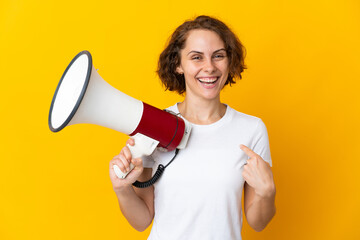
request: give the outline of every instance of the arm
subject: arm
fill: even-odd
[[[243,172],[243,176],[246,182],[244,188],[244,205],[245,215],[248,222],[251,227],[256,231],[262,231],[267,225],[271,220],[275,214],[276,210],[275,205],[275,195],[276,191],[272,173],[269,163],[265,162],[261,157],[245,146],[242,145],[241,148],[250,158],[244,166]]]
[[[247,220],[249,224],[254,230],[259,232],[263,230],[271,220],[275,214],[276,210],[275,205],[275,189],[272,195],[264,197],[257,195],[254,189],[249,185],[245,182],[244,191],[244,203],[245,215]]]
[[[147,188],[141,189],[133,187],[131,184],[137,180],[142,181],[148,180],[152,174],[152,169],[148,168],[143,168],[142,159],[132,159],[131,154],[128,147],[125,146],[119,155],[115,156],[110,162],[110,176],[113,186],[113,188],[116,194],[121,211],[132,227],[139,231],[144,231],[152,222],[154,215],[154,197],[153,186]],[[124,173],[129,166],[130,161],[134,164],[135,168],[129,173],[125,179],[121,179],[116,176],[113,167],[114,164],[118,165]],[[133,145],[134,144],[133,140],[129,139],[128,144]]]

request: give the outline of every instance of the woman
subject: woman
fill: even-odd
[[[144,189],[133,188],[131,184],[137,180],[144,181],[149,180],[159,164],[166,165],[175,153],[156,150],[150,157],[141,159],[132,159],[129,149],[125,146],[121,151],[110,163],[110,177],[123,214],[135,229],[143,231],[154,221],[149,239],[241,239],[242,217],[241,199],[244,188],[244,211],[248,222],[253,229],[260,232],[270,221],[275,213],[275,186],[270,166],[271,159],[267,131],[262,119],[239,112],[220,102],[220,93],[225,85],[235,83],[234,78],[241,78],[241,73],[246,68],[244,64],[244,49],[240,42],[227,26],[217,19],[206,16],[199,16],[195,20],[185,22],[175,30],[167,47],[159,57],[158,74],[166,88],[171,91],[176,91],[180,94],[185,93],[184,101],[167,109],[179,114],[192,124],[192,131],[186,148],[181,150],[174,161],[166,169],[163,175],[155,185]],[[112,167],[116,163],[124,173],[128,171],[130,162],[136,166],[125,179],[117,178]],[[128,143],[133,146],[134,141],[129,138]]]

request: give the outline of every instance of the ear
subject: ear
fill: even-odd
[[[180,64],[176,69],[176,72],[179,74],[184,74],[184,72]]]

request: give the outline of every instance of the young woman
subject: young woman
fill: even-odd
[[[180,115],[192,124],[192,131],[185,149],[180,150],[176,158],[166,169],[162,177],[153,186],[142,189],[131,187],[136,180],[143,181],[149,180],[159,164],[166,165],[175,153],[157,150],[149,157],[141,159],[132,159],[130,151],[126,145],[110,163],[110,177],[123,214],[134,228],[140,231],[145,230],[154,220],[149,239],[153,240],[164,239],[241,239],[242,217],[242,193],[244,188],[244,209],[246,218],[251,227],[257,231],[263,230],[275,214],[275,188],[271,168],[271,159],[267,131],[262,119],[236,111],[220,101],[220,93],[225,85],[235,83],[234,77],[240,78],[244,68],[244,49],[241,43],[231,30],[222,22],[214,18],[206,16],[200,16],[193,20],[185,22],[175,30],[166,48],[160,56],[158,68],[159,77],[167,89],[185,95],[184,101],[167,108]],[[128,171],[130,162],[136,166],[125,179],[116,178],[112,165],[117,164],[123,172]],[[134,141],[129,138],[128,143],[133,146]]]

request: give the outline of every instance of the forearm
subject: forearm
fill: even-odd
[[[249,224],[255,231],[262,231],[267,225],[271,220],[275,214],[276,210],[275,203],[275,193],[271,196],[267,197],[263,197],[256,195],[255,194],[254,199],[252,203],[249,207],[246,213],[246,217]]]
[[[153,217],[148,207],[144,201],[136,194],[133,188],[130,186],[117,192],[116,193],[121,211],[132,227],[139,231],[143,231],[151,224]]]

